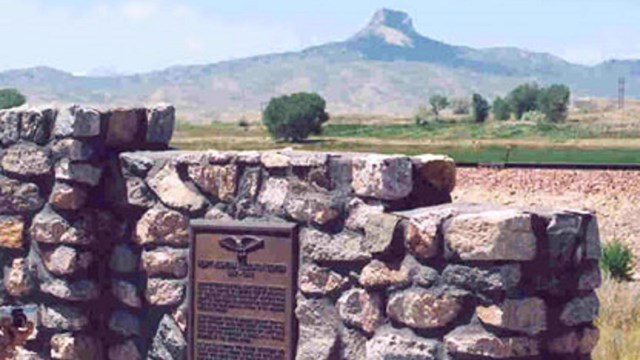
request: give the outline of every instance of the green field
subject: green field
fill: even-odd
[[[271,140],[261,125],[255,123],[247,129],[228,123],[214,123],[206,125],[179,124],[172,146],[183,149],[258,150],[291,147],[299,149],[322,151],[344,151],[394,153],[413,155],[427,153],[447,154],[459,162],[564,162],[587,163],[640,163],[640,133],[633,128],[610,125],[592,125],[573,122],[564,124],[536,124],[512,122],[491,122],[484,124],[477,124],[464,121],[435,121],[425,125],[417,125],[409,123],[396,123],[369,125],[340,122],[326,124],[322,135],[300,144],[279,143]]]

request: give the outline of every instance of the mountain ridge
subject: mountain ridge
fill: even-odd
[[[412,18],[404,12],[382,8],[376,12],[366,26],[349,38],[296,51],[261,55],[209,64],[174,66],[152,72],[114,76],[78,76],[46,66],[0,72],[0,87],[17,87],[26,94],[32,103],[52,102],[118,106],[137,105],[155,102],[172,102],[182,109],[188,118],[203,121],[218,119],[234,119],[241,115],[256,115],[271,96],[300,91],[315,91],[326,97],[330,111],[367,113],[408,114],[435,92],[451,96],[467,96],[476,91],[490,97],[502,95],[522,82],[565,83],[579,96],[601,96],[616,95],[618,77],[627,76],[627,93],[633,97],[640,97],[640,60],[609,60],[593,66],[575,64],[549,53],[529,51],[515,47],[494,47],[478,49],[466,46],[452,45],[422,35],[414,28]]]

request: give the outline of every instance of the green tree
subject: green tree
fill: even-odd
[[[472,105],[473,115],[474,121],[480,123],[484,122],[487,118],[489,114],[490,107],[488,101],[480,95],[476,93],[472,97]]]
[[[492,106],[492,110],[495,120],[509,120],[511,114],[511,110],[509,104],[505,100],[498,96],[494,101]]]
[[[449,101],[446,96],[438,95],[434,95],[429,98],[429,102],[431,106],[433,112],[436,117],[438,117],[441,110],[446,109],[449,105]]]
[[[26,100],[25,96],[21,94],[18,90],[14,89],[0,89],[0,109],[6,109],[20,106],[24,104]]]
[[[293,94],[272,98],[264,111],[262,115],[262,121],[273,138],[280,140],[297,142],[306,138],[311,134],[320,134],[322,130],[322,124],[329,120],[329,114],[325,111],[326,103],[324,99],[317,94],[313,93],[297,93]]]
[[[553,85],[549,87],[541,89],[538,97],[537,104],[539,111],[545,114],[548,121],[556,123],[566,120],[568,113],[568,107],[571,95],[570,90],[566,85]]]
[[[537,84],[534,83],[530,84],[524,84],[517,87],[507,96],[506,100],[517,119],[520,120],[525,112],[537,110],[538,100],[540,89]]]

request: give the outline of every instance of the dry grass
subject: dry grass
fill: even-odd
[[[600,315],[597,321],[597,325],[601,333],[598,345],[593,354],[594,360],[635,360],[640,359],[640,283],[619,283],[606,277],[602,286],[598,291],[601,306]]]

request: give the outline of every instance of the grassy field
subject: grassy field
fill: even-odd
[[[640,163],[640,121],[627,124],[574,121],[563,124],[541,124],[521,122],[489,122],[485,124],[477,124],[462,120],[432,121],[425,125],[414,125],[407,119],[398,119],[386,123],[366,124],[358,120],[350,123],[348,118],[341,117],[326,125],[322,136],[312,138],[308,141],[300,144],[288,144],[273,142],[260,124],[253,123],[247,130],[231,123],[213,123],[209,125],[195,125],[180,123],[172,145],[182,149],[257,150],[289,147],[310,150],[351,151],[407,154],[438,153],[447,154],[461,162],[569,162],[592,163]]]

